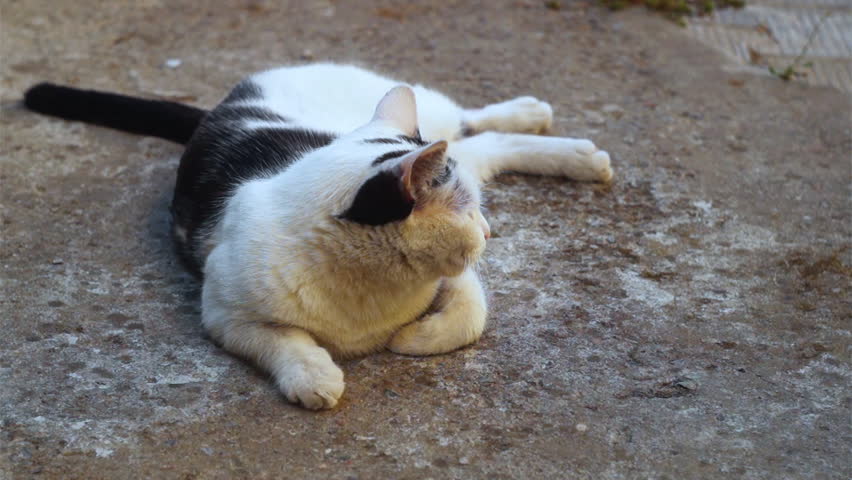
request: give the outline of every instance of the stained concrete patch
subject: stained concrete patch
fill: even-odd
[[[627,292],[628,297],[641,302],[652,308],[660,308],[673,302],[674,296],[670,293],[660,288],[655,282],[641,278],[639,273],[627,271],[617,271],[618,275],[622,282],[623,287]]]
[[[32,2],[3,8],[0,17],[0,269],[0,476],[15,478],[747,478],[850,478],[850,281],[852,257],[849,191],[851,138],[849,97],[839,92],[733,71],[731,62],[664,20],[636,11],[614,15],[577,1],[556,12],[537,2],[427,2],[405,7],[366,2],[355,8],[344,2],[174,4],[170,2]],[[316,414],[287,405],[263,375],[218,349],[204,336],[199,323],[198,285],[178,266],[169,243],[167,206],[181,148],[172,144],[30,114],[17,104],[25,87],[44,80],[211,106],[244,74],[301,58],[356,61],[412,81],[435,85],[471,107],[530,93],[551,102],[556,113],[553,134],[591,138],[614,155],[615,181],[608,186],[504,174],[485,189],[486,209],[494,232],[481,267],[492,311],[487,332],[476,346],[435,358],[411,358],[382,354],[342,363],[348,388],[337,410]]]

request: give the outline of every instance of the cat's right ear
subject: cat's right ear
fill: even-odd
[[[432,182],[446,167],[445,153],[448,145],[446,141],[440,140],[424,146],[405,155],[397,167],[400,177],[400,186],[407,199],[416,203],[419,197],[427,190]]]
[[[382,170],[361,185],[350,206],[339,218],[363,224],[375,226],[406,219],[418,204],[423,205],[428,198],[428,193],[431,183],[446,167],[445,155],[447,147],[447,141],[437,141],[405,154],[394,167]]]
[[[371,122],[379,121],[387,124],[397,129],[410,136],[416,136],[418,131],[417,118],[417,112],[414,92],[410,87],[404,86],[397,86],[389,91],[378,104]]]

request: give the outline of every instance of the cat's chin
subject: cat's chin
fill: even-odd
[[[457,277],[473,266],[479,261],[484,250],[484,241],[482,246],[472,250],[465,254],[446,258],[439,262],[435,262],[441,266],[439,273],[441,277]]]
[[[460,275],[465,271],[466,267],[466,263],[463,259],[462,261],[448,262],[440,272],[440,277],[456,277]]]

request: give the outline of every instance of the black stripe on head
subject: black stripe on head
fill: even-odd
[[[339,218],[362,224],[376,226],[402,220],[409,216],[414,206],[414,202],[403,192],[399,177],[392,172],[385,170],[368,179],[359,189],[352,204]]]
[[[375,166],[380,164],[388,160],[400,157],[411,152],[408,150],[396,150],[394,151],[388,152],[378,157],[373,161],[372,165]]]
[[[379,144],[399,144],[403,143],[401,140],[392,138],[376,138],[364,140],[364,143]]]
[[[424,146],[428,144],[428,142],[424,141],[421,137],[420,133],[418,128],[414,136],[403,135],[399,135],[397,138],[405,142],[413,144],[420,146]]]
[[[256,84],[250,80],[244,80],[234,87],[222,103],[228,103],[255,100],[259,100],[263,98],[263,94],[261,88]]]

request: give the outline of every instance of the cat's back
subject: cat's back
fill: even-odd
[[[200,274],[205,258],[211,247],[210,236],[221,217],[229,199],[240,186],[254,180],[272,177],[287,169],[307,153],[330,144],[337,137],[348,133],[369,122],[380,99],[400,82],[353,65],[321,63],[278,68],[251,75],[235,86],[219,105],[206,116],[188,144],[180,163],[172,208],[174,237],[180,254],[189,268]],[[418,85],[413,87],[418,103],[417,115],[422,137],[427,140],[452,140],[460,130],[461,110],[452,100],[438,92]]]
[[[223,101],[206,116],[190,140],[180,162],[172,205],[173,235],[179,254],[188,268],[200,276],[205,258],[211,247],[209,240],[217,222],[221,219],[229,198],[242,186],[250,182],[271,177],[287,169],[306,153],[329,145],[337,136],[327,130],[307,128],[269,107],[264,90],[248,78],[236,86]]]
[[[258,73],[245,80],[263,92],[265,101],[250,104],[262,105],[296,124],[309,129],[316,129],[342,134],[350,132],[369,121],[377,104],[388,91],[396,86],[407,83],[352,65],[328,63],[320,63],[308,65],[278,68]],[[447,96],[421,85],[413,85],[413,89],[417,98],[418,120],[423,138],[451,140],[458,132],[461,109]]]
[[[386,92],[395,86],[395,82],[372,72],[350,65],[324,63],[311,65],[279,68],[258,73],[246,79],[264,92],[263,105],[275,112],[306,128],[321,129],[340,134],[346,133],[368,122],[376,104]]]

